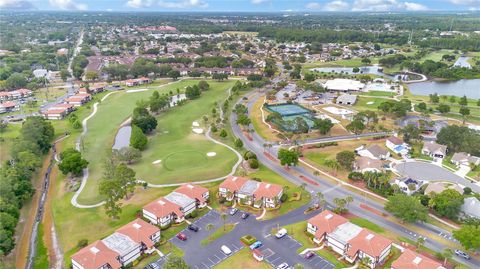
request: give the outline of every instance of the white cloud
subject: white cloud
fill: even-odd
[[[323,9],[323,10],[328,11],[344,11],[348,9],[349,9],[349,3],[340,0],[336,0],[326,4]]]
[[[453,4],[464,5],[475,7],[475,6],[478,7],[480,6],[480,0],[450,0]]]
[[[308,9],[318,10],[321,9],[321,5],[319,3],[315,2],[311,2],[307,4],[306,7]]]
[[[254,4],[259,4],[269,1],[267,0],[251,0],[251,3]]]
[[[87,5],[85,4],[77,3],[72,0],[49,0],[49,2],[52,7],[64,10],[85,10],[87,9]]]
[[[19,9],[23,10],[28,9],[33,9],[35,8],[33,4],[29,1],[25,0],[0,0],[0,8],[5,9]]]
[[[130,0],[125,4],[128,6],[134,8],[140,8],[151,7],[156,5],[165,8],[179,9],[193,7],[204,8],[208,7],[208,3],[205,2],[201,0],[181,0],[177,1],[173,0],[169,1],[159,0]]]
[[[416,11],[427,10],[428,8],[422,4],[411,2],[399,2],[396,0],[354,0],[352,11],[376,11],[380,12],[387,11]],[[453,0],[456,1],[458,0]],[[472,0],[475,1],[477,0]]]

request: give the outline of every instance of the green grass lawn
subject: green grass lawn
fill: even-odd
[[[4,165],[6,160],[10,159],[11,149],[12,146],[14,142],[15,138],[19,136],[22,125],[21,123],[9,123],[6,128],[1,131],[0,134],[0,167]]]
[[[396,94],[392,92],[380,91],[369,91],[367,92],[361,92],[360,95],[371,96],[390,97],[392,97]]]
[[[237,159],[236,155],[226,147],[216,144],[206,139],[204,135],[192,133],[192,122],[197,121],[206,130],[211,120],[205,124],[202,119],[203,115],[208,115],[211,119],[211,111],[215,102],[221,103],[227,96],[227,89],[233,86],[233,81],[225,82],[217,82],[209,81],[211,89],[203,93],[199,99],[188,102],[184,105],[173,109],[158,116],[158,124],[156,132],[149,137],[148,148],[142,152],[142,159],[137,163],[131,166],[137,173],[137,177],[155,184],[187,182],[209,179],[224,176],[230,172]],[[210,157],[206,156],[208,152],[215,152],[216,156]],[[155,165],[151,163],[160,159],[162,163]]]
[[[352,107],[356,110],[370,110],[377,111],[378,106],[383,102],[389,100],[385,98],[371,97],[358,96],[356,104]]]
[[[38,230],[38,239],[36,243],[36,255],[34,261],[34,268],[44,269],[48,269],[49,267],[48,251],[46,247],[43,239],[44,235],[44,229],[43,224],[40,224]]]
[[[209,236],[201,241],[201,245],[204,246],[209,244],[219,238],[230,232],[234,229],[236,225],[233,223],[228,223],[224,225],[226,226],[214,227],[217,229],[216,230],[212,232]]]
[[[440,50],[436,50],[426,54],[426,55],[419,60],[422,61],[422,62],[427,60],[440,61],[442,60],[442,56],[446,54],[450,54],[451,55],[453,54],[453,50],[441,49]]]
[[[385,233],[385,230],[381,227],[376,224],[371,222],[366,219],[360,218],[352,218],[348,220],[350,221],[350,222],[359,226],[363,228],[365,228],[377,233],[381,234]]]

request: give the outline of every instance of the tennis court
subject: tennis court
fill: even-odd
[[[278,104],[276,105],[267,105],[266,108],[271,111],[280,113],[283,116],[292,116],[306,114],[310,113],[311,112],[307,109],[301,106],[294,104]]]

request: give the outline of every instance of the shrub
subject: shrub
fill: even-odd
[[[190,219],[194,218],[198,216],[198,214],[197,210],[192,211],[191,213],[187,215],[187,218],[191,218]]]
[[[258,169],[259,165],[258,161],[255,159],[251,159],[248,161],[249,163],[250,168],[254,169]]]
[[[220,204],[224,204],[226,202],[226,198],[222,196],[220,197],[219,197],[218,201]]]
[[[244,159],[246,160],[253,159],[257,159],[257,158],[256,154],[250,151],[246,151],[244,154]]]
[[[161,230],[165,230],[171,227],[172,223],[171,222],[166,225],[162,227],[161,226]]]
[[[88,240],[86,239],[82,239],[77,243],[77,247],[79,248],[83,248],[87,246],[88,244]]]
[[[250,235],[246,235],[240,238],[241,243],[242,242],[248,246],[249,246],[257,241],[257,240],[254,236]]]
[[[254,177],[251,179],[259,182],[263,181],[261,179],[257,177]]]
[[[363,174],[359,172],[351,172],[350,174],[349,172],[348,179],[355,181],[359,181],[363,180]]]
[[[287,201],[288,197],[289,196],[285,193],[283,193],[280,199],[280,200],[282,203],[286,201]]]

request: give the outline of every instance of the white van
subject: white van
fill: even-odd
[[[275,235],[276,238],[280,238],[284,237],[287,233],[287,230],[284,228],[283,228],[279,230],[278,231]]]
[[[221,251],[226,255],[230,255],[232,252],[226,245],[222,245],[221,247]]]

